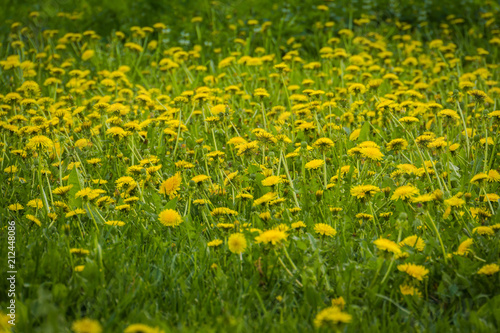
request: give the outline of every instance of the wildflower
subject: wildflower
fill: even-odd
[[[74,271],[77,272],[81,272],[85,269],[85,265],[78,265],[74,267]],[[80,331],[83,332],[94,332],[92,331]],[[74,331],[77,332],[79,331]]]
[[[406,238],[402,240],[399,244],[401,246],[407,246],[412,247],[419,251],[423,251],[425,246],[425,243],[422,238],[419,237],[415,235],[407,237]]]
[[[500,271],[500,266],[497,264],[486,264],[488,265],[484,265],[477,273],[477,274],[486,275],[492,275]]]
[[[272,245],[276,245],[281,243],[281,242],[286,240],[287,236],[287,234],[283,231],[273,229],[262,232],[259,236],[255,237],[256,243],[262,243],[266,244],[271,243]]]
[[[30,214],[27,214],[25,217],[32,222],[36,224],[40,227],[42,226],[41,221],[37,218],[34,216]]]
[[[82,55],[81,57],[83,61],[84,61],[88,60],[94,56],[95,52],[94,50],[86,50]]]
[[[453,197],[444,201],[445,204],[451,207],[460,207],[464,205],[465,203],[466,202],[462,199],[456,196]]]
[[[229,249],[232,253],[239,254],[243,253],[245,250],[247,246],[247,242],[243,234],[241,233],[235,233],[230,236],[228,240],[228,245]]]
[[[399,187],[395,190],[393,195],[390,199],[395,201],[400,199],[404,201],[411,199],[415,196],[419,194],[419,190],[412,185],[405,185],[400,187]]]
[[[210,179],[210,177],[205,175],[200,175],[193,177],[191,180],[195,182],[197,184],[201,183],[206,180]]]
[[[416,203],[425,203],[433,201],[436,199],[434,195],[432,194],[422,194],[424,195],[419,195],[411,199],[411,202]]]
[[[210,247],[217,247],[223,243],[223,241],[218,239],[211,241],[207,243],[207,246]]]
[[[377,247],[379,250],[397,254],[401,253],[401,251],[400,246],[396,243],[388,239],[380,238],[373,242]]]
[[[397,266],[398,270],[406,273],[410,276],[420,281],[422,281],[426,276],[429,272],[430,271],[423,266],[409,263],[405,263]]]
[[[19,169],[16,166],[12,165],[14,166],[10,166],[4,169],[4,172],[7,173],[13,173],[13,174],[17,172],[18,172]]]
[[[293,223],[292,222],[291,227],[292,229],[296,229],[305,228],[306,226],[304,222],[300,221],[297,222]]]
[[[380,192],[380,188],[376,186],[370,185],[360,185],[353,187],[350,191],[351,195],[356,197],[358,199],[370,199],[370,197],[379,192]]]
[[[480,235],[487,236],[493,236],[495,233],[493,228],[486,226],[478,226],[480,227],[476,227],[472,230],[473,234],[476,233]]]
[[[62,186],[54,189],[52,192],[55,195],[59,195],[63,196],[67,194],[71,189],[73,186],[74,185],[69,185],[67,186]]]
[[[281,183],[283,179],[279,176],[270,176],[266,178],[261,182],[263,186],[274,186]]]
[[[70,251],[71,254],[81,255],[82,256],[90,254],[90,251],[85,249],[75,248],[71,248]]]
[[[448,109],[444,109],[438,113],[438,117],[439,116],[443,118],[456,120],[460,120],[460,117],[456,111]]]
[[[305,168],[309,170],[313,169],[314,170],[319,168],[324,165],[324,160],[318,159],[314,160],[313,160],[305,164]]]
[[[125,328],[124,333],[164,333],[164,331],[157,327],[151,327],[147,325],[141,324],[131,324]]]
[[[19,211],[24,209],[24,208],[21,204],[17,203],[13,204],[12,204],[8,206],[8,209],[11,211],[15,211],[13,212]]]
[[[321,150],[325,150],[334,146],[334,142],[331,139],[327,138],[320,138],[314,142],[313,147],[319,148]]]
[[[226,215],[237,216],[238,214],[238,212],[225,207],[218,207],[220,208],[215,208],[212,210],[211,215],[215,217],[216,216]]]
[[[471,90],[467,92],[467,94],[473,97],[476,101],[477,102],[481,102],[488,97],[486,93],[480,90]]]
[[[342,312],[340,308],[336,306],[332,306],[325,309],[319,312],[316,316],[314,320],[314,324],[316,328],[325,327],[330,328],[334,328],[341,324],[347,324],[352,321],[352,317],[349,313]]]
[[[182,180],[180,173],[176,173],[175,175],[165,180],[160,186],[159,193],[166,195],[164,196],[169,196],[169,199],[173,199],[177,194],[177,192],[180,188],[180,187]]]
[[[378,161],[382,160],[383,156],[384,156],[380,151],[378,148],[370,147],[364,147],[359,149],[359,153],[364,157],[370,160],[374,161]]]
[[[500,182],[500,174],[497,170],[491,169],[493,170],[489,170],[488,175],[488,182]]]
[[[471,184],[475,184],[477,185],[488,180],[488,175],[484,173],[480,172],[482,173],[477,174],[471,178],[470,182]]]
[[[268,203],[273,200],[275,200],[278,194],[275,192],[268,192],[259,198],[255,200],[254,201],[253,206],[257,206],[263,204]]]
[[[422,297],[422,294],[416,287],[404,284],[399,286],[400,290],[400,291],[403,295],[418,296],[419,298]]]
[[[100,333],[102,332],[102,328],[99,322],[88,318],[84,318],[73,322],[71,328],[75,333]],[[82,268],[81,270],[79,266],[75,267],[75,271],[79,271],[83,270]]]
[[[327,224],[323,223],[317,223],[316,225],[315,223],[314,229],[316,233],[321,235],[324,236],[332,237],[336,235],[337,231],[334,228]]]
[[[470,247],[471,247],[473,243],[473,239],[469,238],[468,238],[462,242],[461,243],[458,248],[456,253],[455,251],[454,254],[456,255],[464,256],[467,255],[470,251]]]
[[[26,146],[26,149],[33,150],[47,150],[53,147],[54,146],[53,141],[49,138],[45,136],[41,135],[38,135],[31,138]]]
[[[106,133],[116,139],[120,140],[130,134],[126,131],[123,128],[119,127],[112,127],[107,130]]]
[[[159,214],[159,219],[161,223],[165,226],[170,227],[174,227],[179,225],[182,223],[182,219],[180,215],[177,211],[170,209],[166,209]]]

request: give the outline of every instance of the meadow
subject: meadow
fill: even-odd
[[[80,7],[38,7],[28,1],[16,9],[7,6],[0,27],[0,248],[2,276],[15,269],[15,326],[8,324],[9,280],[0,280],[0,332],[149,333],[188,332],[357,332],[495,332],[500,330],[500,147],[500,6],[494,1],[425,2],[359,1],[293,1],[271,4],[258,0],[237,6],[229,1],[179,1],[157,8],[150,0],[113,9],[113,1],[82,1]],[[134,17],[133,6],[149,10]],[[15,243],[8,237],[15,228]]]

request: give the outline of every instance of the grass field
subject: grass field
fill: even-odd
[[[291,1],[287,3],[178,1],[162,4],[146,1],[114,6],[114,1],[72,3],[52,0],[44,6],[30,3],[6,6],[0,28],[0,219],[1,289],[0,332],[150,333],[185,332],[306,332],[310,331],[387,332],[495,332],[500,330],[500,216],[499,212],[500,152],[500,5],[486,1],[358,1]],[[15,318],[8,307],[15,300]],[[7,279],[14,270],[15,284]]]

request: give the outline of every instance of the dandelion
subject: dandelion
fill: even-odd
[[[395,254],[397,254],[401,253],[401,251],[400,246],[396,243],[390,240],[382,238],[379,238],[373,242],[377,247],[379,250],[384,251]]]
[[[112,127],[107,130],[106,133],[107,134],[111,136],[115,139],[120,140],[130,134],[122,128],[120,127]]]
[[[121,221],[113,220],[109,220],[111,221],[106,221],[105,224],[111,226],[116,226],[120,227],[125,225],[125,222]]]
[[[351,195],[357,198],[358,199],[367,200],[377,193],[380,192],[380,188],[376,186],[370,185],[360,185],[353,187],[350,191]]]
[[[316,223],[314,227],[314,231],[318,234],[324,236],[331,237],[335,236],[337,232],[334,228],[327,224],[323,223]]]
[[[393,195],[390,199],[395,201],[400,199],[404,201],[410,200],[411,199],[415,196],[419,194],[419,190],[412,185],[406,185],[399,187],[395,190]]]
[[[316,328],[325,327],[334,329],[340,324],[347,324],[352,321],[352,317],[349,313],[342,312],[340,308],[336,306],[332,306],[321,311],[317,314],[314,320],[314,324]]]
[[[476,227],[471,231],[474,233],[476,233],[483,236],[493,236],[495,233],[493,228],[486,226],[478,226],[480,227]]]
[[[195,182],[197,184],[199,184],[209,179],[210,179],[210,177],[205,175],[200,175],[193,177],[191,180]]]
[[[325,160],[317,159],[315,160],[313,160],[305,164],[305,168],[309,170],[315,170],[323,166],[325,162],[323,161]]]
[[[124,333],[164,333],[164,331],[157,327],[152,327],[147,325],[141,324],[131,324],[125,328]]]
[[[287,239],[287,235],[284,231],[273,229],[262,232],[259,236],[255,237],[256,243],[262,243],[266,244],[271,243],[272,245],[276,245],[279,244]]]
[[[225,207],[218,207],[220,208],[215,208],[211,211],[211,215],[215,217],[218,216],[230,215],[231,216],[237,216],[238,214],[238,212]]]
[[[407,237],[400,242],[399,245],[402,246],[407,246],[412,247],[421,252],[422,251],[423,251],[425,247],[425,243],[422,238],[415,235],[414,235]]]
[[[312,146],[317,148],[323,151],[328,149],[334,147],[334,143],[331,139],[327,138],[320,138],[314,142]]]
[[[500,266],[497,264],[488,264],[486,265],[485,265],[478,270],[477,274],[484,275],[492,275],[500,271]]]
[[[62,186],[54,189],[52,192],[54,195],[58,195],[63,196],[67,194],[71,189],[73,186],[74,185],[69,185],[67,186]]]
[[[71,254],[75,254],[77,255],[84,256],[90,254],[90,251],[89,251],[85,249],[75,248],[71,248],[70,251]]]
[[[180,188],[180,187],[182,180],[180,173],[176,173],[175,175],[165,180],[160,186],[159,193],[164,194],[164,195],[169,197],[169,199],[173,199],[177,194],[177,192]]]
[[[217,239],[212,241],[211,241],[207,243],[207,246],[210,247],[216,247],[220,246],[223,242],[222,240]]]
[[[378,161],[382,160],[383,156],[384,156],[380,151],[378,148],[370,147],[364,147],[359,149],[359,152],[363,157],[373,161]]]
[[[177,211],[170,209],[166,209],[159,214],[159,220],[164,226],[171,227],[175,227],[181,224],[182,223],[182,219],[180,215]]]
[[[228,240],[228,245],[229,249],[232,253],[239,254],[243,253],[247,247],[247,242],[243,234],[241,233],[234,233],[236,234],[231,234],[231,235]]]
[[[256,206],[268,203],[273,200],[275,200],[278,194],[275,192],[268,192],[259,198],[255,200],[254,201],[253,206]]]
[[[473,239],[469,238],[468,238],[462,242],[461,243],[458,248],[456,252],[454,252],[455,255],[464,256],[471,252],[470,248],[473,244]]]
[[[45,151],[50,149],[54,146],[53,141],[49,138],[45,136],[41,135],[37,135],[37,136],[32,137],[27,144],[26,147],[27,150],[38,150]]]
[[[73,322],[71,328],[75,333],[100,333],[102,332],[102,328],[99,322],[95,320],[87,318],[84,318]],[[75,266],[75,271],[81,271],[80,267],[78,265],[76,268]],[[78,266],[78,270],[77,269]]]
[[[409,295],[410,296],[416,296],[420,298],[422,297],[422,294],[416,287],[404,284],[399,286],[401,294],[405,295],[405,296]]]
[[[283,179],[279,176],[270,176],[266,178],[261,182],[263,186],[274,186],[281,183]]]
[[[398,270],[406,273],[410,276],[420,281],[422,281],[426,276],[429,272],[430,271],[423,266],[409,263],[405,263],[397,266]]]
[[[306,227],[305,223],[302,221],[297,221],[299,222],[295,222],[291,224],[291,228],[293,229],[297,229],[304,228]]]
[[[470,181],[471,184],[475,184],[478,185],[484,182],[488,181],[488,175],[484,173],[479,173],[472,177]]]
[[[42,226],[41,221],[37,218],[34,216],[30,214],[27,214],[25,217],[30,221],[34,223],[40,227]]]

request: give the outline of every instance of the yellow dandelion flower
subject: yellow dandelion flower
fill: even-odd
[[[228,240],[228,245],[229,249],[232,253],[239,254],[243,253],[247,247],[247,243],[246,239],[242,233],[234,233],[236,234],[231,234],[231,235]]]
[[[102,328],[99,322],[88,318],[84,318],[73,322],[71,328],[75,333],[100,333],[102,332]],[[75,271],[82,271],[84,266],[83,267],[79,266],[75,266]]]
[[[492,275],[500,271],[500,266],[497,264],[486,264],[488,265],[484,265],[477,273],[477,274],[486,275]]]
[[[403,200],[408,200],[419,194],[419,190],[415,187],[412,185],[406,185],[399,187],[395,190],[393,196],[392,194],[391,200],[395,201],[400,199]]]
[[[335,329],[339,324],[347,324],[352,321],[352,317],[349,313],[342,312],[340,308],[336,306],[332,306],[325,309],[319,312],[316,316],[314,320],[314,324],[316,328],[326,327]]]
[[[468,238],[462,242],[461,243],[458,248],[456,253],[455,251],[454,254],[456,255],[464,256],[466,255],[471,251],[470,248],[473,244],[473,239],[469,238]]]
[[[425,267],[421,265],[417,265],[410,263],[406,263],[397,266],[398,270],[406,273],[410,276],[420,281],[422,281],[426,276],[429,272],[429,270],[425,268]]]
[[[270,176],[266,178],[261,182],[263,186],[274,186],[281,183],[283,179],[279,176]]]
[[[309,170],[311,170],[311,169],[315,170],[323,166],[325,162],[324,161],[324,160],[319,159],[315,159],[305,164],[305,168]]]
[[[287,239],[287,235],[284,231],[273,229],[262,232],[259,236],[255,237],[256,243],[262,243],[266,244],[271,243],[272,245],[276,245],[279,244]]]
[[[170,227],[174,227],[179,225],[182,223],[182,219],[180,215],[177,211],[170,209],[166,209],[159,214],[159,221],[165,226]]]
[[[331,237],[335,236],[337,232],[334,228],[327,224],[323,223],[316,223],[314,227],[314,231],[318,234],[325,236]]]
[[[379,250],[397,254],[401,253],[401,251],[400,246],[396,243],[388,239],[380,238],[373,242],[377,247]]]
[[[181,173],[176,173],[175,175],[165,180],[160,186],[159,193],[166,195],[164,196],[169,196],[169,199],[173,199],[176,196],[182,182],[182,178],[180,174]]]
[[[373,161],[381,161],[384,156],[380,151],[378,148],[372,147],[361,147],[363,148],[359,148],[359,152],[363,157]]]
[[[375,194],[379,192],[380,192],[380,188],[376,186],[370,185],[359,185],[352,188],[351,188],[350,192],[352,196],[354,196],[358,199],[368,199]]]
[[[207,243],[207,246],[210,247],[216,247],[220,246],[223,242],[222,240],[218,239],[211,241]]]

